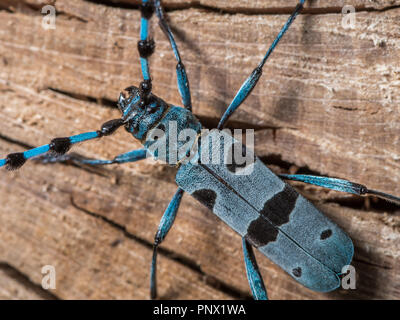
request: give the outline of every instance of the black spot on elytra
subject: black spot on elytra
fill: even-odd
[[[299,267],[295,268],[292,270],[292,272],[294,276],[299,278],[300,276],[301,278],[302,273],[302,269]]]
[[[251,244],[257,248],[264,246],[271,242],[275,241],[278,235],[278,230],[262,217],[260,217],[252,221],[247,230],[247,233],[245,237]]]
[[[242,169],[251,164],[255,162],[256,159],[254,154],[249,151],[247,151],[246,146],[240,143],[236,142],[230,146],[227,157],[228,161],[229,159],[233,163],[225,165],[230,172],[235,173],[240,169]],[[241,163],[237,163],[238,157]]]
[[[216,199],[217,197],[217,193],[216,195],[215,191],[208,189],[203,189],[199,190],[196,190],[192,195],[192,196],[203,204],[211,210],[212,210],[215,204]]]
[[[321,233],[320,238],[322,240],[324,240],[328,238],[332,235],[332,230],[330,229],[326,229],[328,230],[325,230]]]
[[[270,199],[266,201],[262,210],[260,213],[274,224],[274,225],[279,226],[289,222],[289,217],[295,206],[297,199],[299,195],[291,186],[286,185],[284,189],[280,192],[275,195]]]

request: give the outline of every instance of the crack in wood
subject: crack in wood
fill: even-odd
[[[252,299],[249,295],[239,289],[229,285],[211,275],[205,273],[197,263],[191,259],[162,247],[158,247],[158,253],[176,262],[198,274],[204,279],[206,284],[215,289],[225,293],[235,299]],[[71,205],[76,209],[84,213],[102,221],[121,232],[128,239],[136,242],[144,246],[150,250],[153,250],[153,243],[139,237],[129,232],[126,227],[100,214],[88,210],[80,206],[75,202],[72,194],[71,193],[70,198]]]
[[[400,213],[400,209],[398,205],[377,197],[371,196],[359,196],[351,194],[337,192],[337,194],[328,199],[321,200],[321,203],[334,203],[340,205],[341,207],[359,210],[366,212],[395,214]],[[267,156],[260,157],[261,161],[268,166],[276,166],[282,169],[278,171],[274,170],[276,174],[284,173],[312,175],[319,176],[323,176],[321,172],[313,170],[306,166],[298,167],[296,164],[288,162],[282,159],[281,155],[277,154],[271,154]],[[291,182],[296,189],[305,190],[306,187],[321,190],[330,190],[316,186],[312,186],[298,182],[295,183]],[[295,172],[292,172],[294,168]]]
[[[95,97],[87,95],[79,94],[51,87],[49,87],[44,90],[48,90],[60,95],[64,96],[80,101],[93,103],[101,107],[105,107],[113,109],[118,109],[117,105],[117,101],[112,100],[104,97]]]
[[[353,195],[343,193],[343,197],[338,196],[336,195],[329,199],[322,200],[321,203],[335,203],[341,207],[360,210],[367,212],[378,213],[384,213],[397,214],[400,210],[397,205],[376,197],[364,197]],[[268,166],[274,166],[279,167],[279,170],[273,170],[276,174],[289,172],[292,168],[296,168],[296,174],[306,174],[319,176],[323,175],[319,172],[311,170],[306,166],[299,167],[294,163],[287,162],[282,159],[281,155],[277,154],[271,154],[260,158],[260,160]],[[111,176],[117,185],[122,185],[121,178],[118,174],[116,174],[114,169],[107,169],[103,167],[100,168],[95,166],[87,165],[80,165],[71,161],[58,163],[60,164],[74,167],[99,176],[107,178]],[[26,149],[34,148],[34,146],[25,143],[0,134],[0,139],[5,141],[22,147]],[[297,189],[304,190],[304,184],[296,183],[295,186]],[[367,198],[374,199],[367,206],[365,202]],[[309,187],[317,189],[324,189],[321,187],[311,186],[307,185]],[[159,179],[163,181],[169,182],[171,180]],[[81,157],[83,156],[78,153],[74,153]]]
[[[333,105],[333,108],[342,110],[347,111],[358,111],[359,109],[355,107],[353,108],[349,107],[345,107],[337,105]]]
[[[225,14],[262,15],[287,15],[293,12],[294,7],[287,7],[255,8],[244,7],[240,8],[236,8],[206,5],[198,1],[189,1],[185,3],[176,3],[170,4],[168,3],[162,4],[166,12],[179,11],[191,9],[196,9],[223,15]],[[83,1],[115,8],[138,10],[139,8],[139,1],[136,3],[128,3],[124,1],[112,0],[85,0]],[[302,11],[303,14],[319,15],[322,14],[342,14],[342,7],[337,7],[333,6],[331,7],[321,8],[305,7]],[[399,8],[399,5],[393,5],[378,9],[367,5],[362,6],[355,6],[356,12],[382,12]]]
[[[4,4],[0,4],[0,11],[5,11],[12,14],[18,13],[31,15],[33,14],[42,15],[41,10],[44,6],[44,4],[41,5],[27,2],[23,0],[19,0],[11,6]],[[65,11],[57,10],[57,17],[64,16],[70,18],[76,19],[76,20],[84,23],[88,23],[88,20],[83,19],[83,18]],[[56,1],[49,2],[45,5],[51,5],[56,6]]]
[[[322,203],[332,203],[337,204],[343,207],[349,208],[365,212],[372,212],[380,214],[386,213],[395,216],[400,215],[400,210],[399,206],[395,204],[380,198],[371,196],[359,196],[351,194],[344,194],[342,197],[334,196],[332,198],[323,200]]]
[[[290,7],[253,8],[247,7],[234,8],[228,7],[206,5],[198,1],[190,1],[186,3],[167,3],[163,5],[166,12],[180,11],[184,10],[195,9],[222,15],[228,14],[233,15],[237,14],[248,15],[287,15],[292,13],[294,8]],[[114,8],[130,10],[139,10],[139,1],[136,3],[114,0],[81,0],[84,2]],[[302,12],[302,14],[314,15],[335,14],[342,14],[342,7],[333,6],[320,8],[312,7],[305,7]],[[41,5],[29,3],[23,0],[18,1],[19,6],[13,11],[5,4],[3,7],[0,3],[0,9],[10,13],[26,13],[22,8],[27,8],[36,11],[42,7]],[[400,5],[391,5],[381,8],[376,8],[366,5],[361,6],[355,6],[356,12],[384,12],[400,8]],[[64,15],[68,17],[76,19],[84,23],[88,23],[89,21],[65,11],[57,11],[57,15]],[[49,4],[56,5],[56,1]]]
[[[95,97],[87,95],[78,94],[55,88],[49,87],[43,90],[48,90],[60,95],[79,101],[87,102],[95,104],[101,107],[105,107],[113,109],[117,109],[117,102],[107,98],[103,97]],[[298,130],[297,128],[288,126],[286,127],[269,125],[259,125],[247,122],[235,120],[229,120],[225,128],[230,130],[237,129],[243,129],[241,130],[251,129],[255,131],[255,132],[263,130],[272,130],[275,132],[278,130],[286,129],[291,130]],[[195,114],[202,124],[204,128],[212,129],[217,127],[220,119],[215,117],[209,117],[202,115],[197,115]]]
[[[21,271],[7,262],[1,261],[0,264],[0,270],[4,271],[7,276],[13,279],[23,286],[28,290],[35,293],[44,299],[49,300],[60,300],[60,298],[54,293],[49,290],[46,290],[40,285],[31,280],[28,275],[25,274]]]
[[[393,268],[388,266],[382,265],[377,264],[366,261],[359,258],[354,257],[353,260],[353,262],[355,262],[367,265],[372,267],[377,268],[388,270],[392,270]]]

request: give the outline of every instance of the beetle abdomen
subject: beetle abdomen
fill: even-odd
[[[210,163],[194,164],[189,163],[182,165],[176,177],[176,181],[179,186],[198,200],[207,206],[226,223],[274,262],[279,265],[293,277],[305,286],[317,291],[330,291],[336,289],[340,284],[339,275],[344,266],[350,264],[353,254],[353,245],[351,240],[340,228],[321,213],[308,201],[269,170],[258,158],[254,157],[253,168],[246,173],[242,170],[239,175],[232,165],[227,164],[226,158],[230,151],[224,153],[222,143],[211,146],[213,150],[220,153],[223,163],[215,164]],[[226,139],[230,139],[232,148],[239,143],[226,133],[217,130],[210,135],[221,135]]]

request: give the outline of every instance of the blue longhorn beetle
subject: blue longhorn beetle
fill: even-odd
[[[267,292],[255,259],[252,247],[256,248],[281,267],[296,280],[314,291],[329,292],[339,287],[342,268],[351,263],[354,250],[353,244],[348,235],[332,222],[283,180],[294,180],[335,190],[360,195],[371,194],[400,204],[400,197],[372,190],[362,185],[345,180],[319,176],[287,174],[275,175],[255,155],[251,174],[237,175],[235,163],[204,164],[200,161],[194,163],[182,161],[198,144],[201,137],[201,124],[193,114],[188,78],[173,35],[165,17],[159,0],[143,0],[140,6],[141,14],[140,39],[138,43],[143,80],[138,88],[133,86],[126,89],[130,97],[120,93],[118,105],[123,117],[103,123],[100,130],[54,139],[48,144],[23,152],[10,154],[4,159],[0,159],[0,165],[12,170],[20,167],[29,159],[34,158],[45,163],[69,161],[86,164],[97,165],[132,162],[144,159],[150,155],[157,158],[157,152],[151,152],[150,147],[155,140],[151,133],[154,128],[162,130],[168,142],[176,149],[182,146],[182,142],[173,142],[167,134],[169,125],[173,120],[177,125],[178,133],[185,129],[192,129],[199,133],[198,138],[186,152],[175,160],[179,167],[176,177],[178,188],[162,217],[155,239],[151,266],[150,289],[151,298],[156,298],[156,272],[157,248],[162,243],[173,224],[184,192],[188,193],[209,208],[241,236],[247,277],[254,299],[267,299]],[[178,87],[184,108],[173,106],[152,94],[152,83],[149,70],[148,57],[154,52],[155,44],[148,34],[148,23],[154,12],[158,16],[160,26],[168,38],[177,62],[176,68]],[[73,154],[66,154],[72,145],[112,134],[121,126],[142,142],[145,148],[118,155],[112,160],[96,160],[79,157]],[[301,0],[298,4],[261,61],[243,84],[221,118],[216,130],[210,133],[210,137],[222,137],[231,144],[231,149],[235,149],[239,142],[222,130],[228,119],[247,97],[260,79],[264,65],[278,43],[302,9],[306,0]],[[220,144],[211,147],[219,153]]]

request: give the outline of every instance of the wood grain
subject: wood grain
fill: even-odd
[[[349,179],[400,196],[400,92],[400,17],[399,1],[352,1],[357,10],[355,29],[342,29],[341,1],[310,1],[304,14],[298,18],[267,64],[262,78],[251,96],[232,118],[228,127],[256,128],[256,152],[276,172],[307,172]],[[116,299],[147,299],[152,240],[162,214],[175,190],[175,168],[146,160],[139,163],[98,168],[28,163],[18,172],[0,172],[0,264],[8,267],[0,270],[1,298]],[[49,0],[0,1],[0,155],[49,142],[51,138],[98,129],[102,122],[120,116],[113,106],[120,91],[131,84],[137,85],[141,78],[136,47],[139,31],[138,1],[109,1],[101,5],[95,1],[59,0],[55,3],[58,13],[55,30],[43,30],[40,9]],[[208,126],[214,126],[245,78],[252,70],[284,22],[296,1],[189,1],[165,0],[169,17],[189,75],[195,114]],[[299,285],[266,258],[256,254],[272,299],[400,299],[400,211],[396,207],[374,199],[363,199],[296,183],[299,190],[349,233],[356,246],[354,265],[358,274],[356,290],[341,290],[326,294],[313,292]],[[249,297],[239,237],[204,207],[185,194],[175,225],[163,244],[159,262],[159,282],[161,299],[228,299]],[[155,93],[170,103],[181,104],[176,87],[175,62],[168,43],[154,22],[153,32],[157,47],[150,61]],[[73,151],[89,157],[110,158],[118,154],[141,146],[123,130],[100,141],[78,145]],[[53,264],[57,271],[57,289],[50,292],[37,291],[42,279],[41,266]]]

